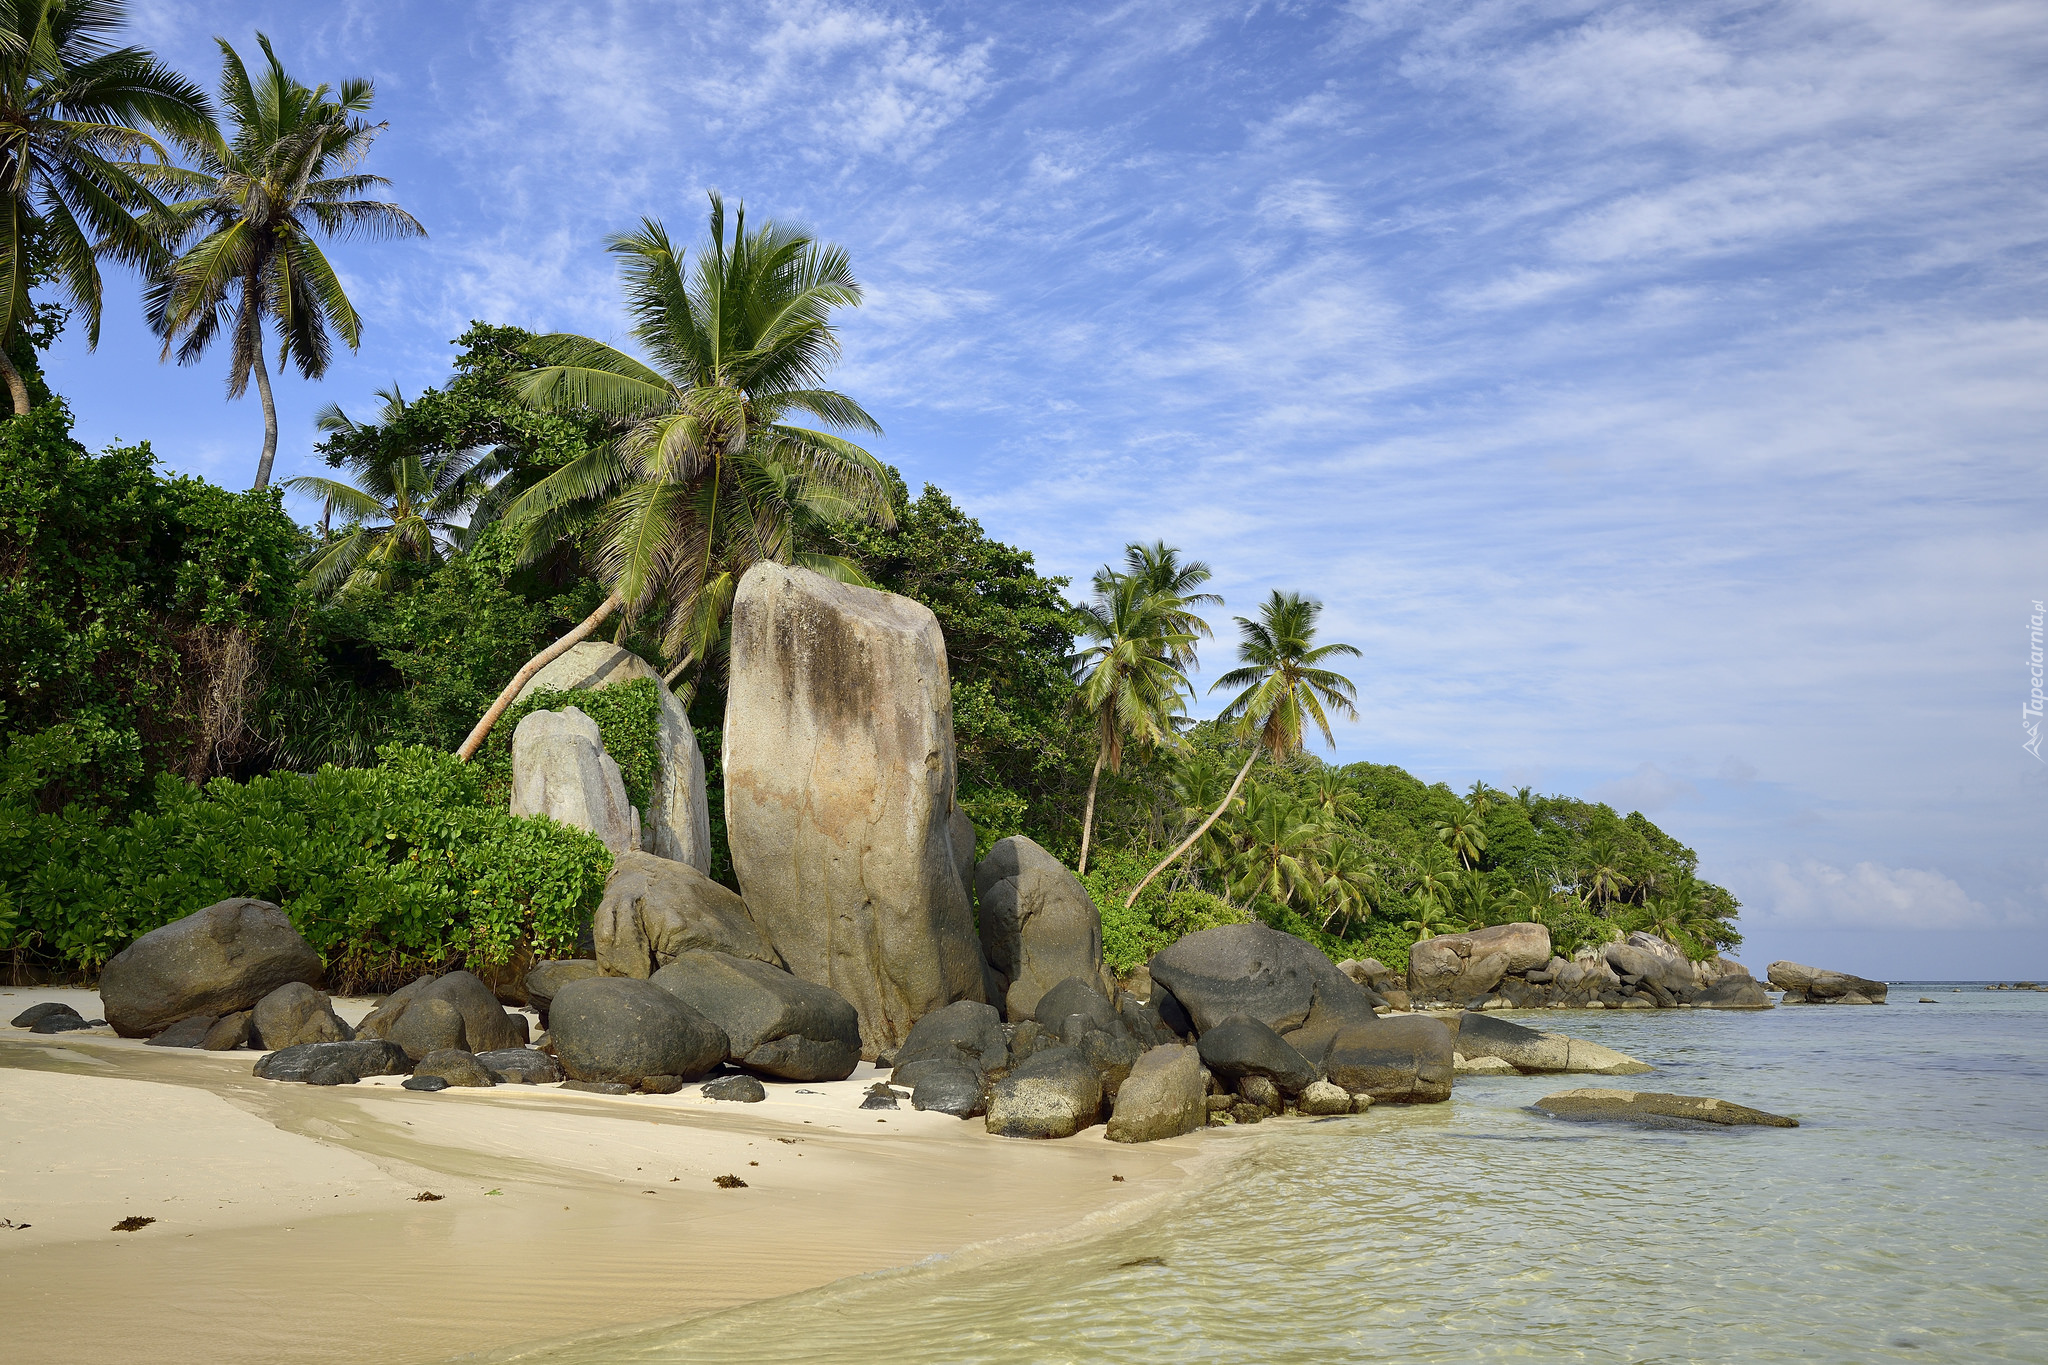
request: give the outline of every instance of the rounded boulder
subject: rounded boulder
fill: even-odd
[[[720,1027],[668,991],[650,981],[631,978],[588,978],[564,983],[551,1002],[549,1039],[564,1070],[576,1081],[635,1085],[652,1076],[698,1077],[722,1064],[729,1052],[729,1039]]]

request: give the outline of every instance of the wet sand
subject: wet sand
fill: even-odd
[[[871,1067],[840,1083],[770,1086],[770,1101],[744,1106],[702,1099],[693,1085],[673,1097],[606,1097],[528,1085],[414,1094],[390,1077],[329,1089],[252,1078],[255,1054],[153,1048],[100,1031],[38,1037],[0,1024],[0,1217],[27,1229],[0,1228],[0,1310],[12,1361],[143,1358],[156,1362],[430,1361],[503,1352],[525,1343],[679,1319],[995,1241],[1042,1235],[1174,1195],[1216,1167],[1227,1146],[1204,1134],[1136,1147],[1107,1142],[1100,1127],[1064,1143],[1006,1141],[946,1115],[858,1109]],[[91,994],[17,987],[0,995],[0,1021],[39,1000],[62,999],[96,1018]],[[137,1232],[109,1230],[129,1215],[157,1220]],[[713,1178],[730,1173],[748,1188],[720,1189]]]

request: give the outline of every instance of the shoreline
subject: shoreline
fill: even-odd
[[[931,1112],[859,1110],[872,1066],[839,1083],[774,1087],[769,1101],[745,1106],[702,1099],[693,1085],[674,1095],[615,1097],[516,1085],[423,1095],[385,1076],[342,1088],[281,1085],[250,1076],[257,1054],[163,1049],[94,1032],[40,1036],[4,1029],[0,1050],[0,1216],[28,1228],[0,1230],[0,1280],[12,1347],[25,1360],[71,1358],[86,1339],[102,1354],[139,1354],[160,1362],[504,1359],[563,1340],[612,1338],[943,1256],[992,1257],[1098,1227],[1218,1177],[1238,1144],[1206,1133],[1131,1147],[1096,1138],[1053,1144],[993,1138],[978,1123]],[[0,995],[0,1009],[61,998],[84,1010],[91,993],[17,987]],[[109,1230],[131,1214],[157,1220],[130,1234]],[[747,1189],[718,1188],[721,1174],[739,1174]]]

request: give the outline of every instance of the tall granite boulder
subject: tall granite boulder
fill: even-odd
[[[602,974],[645,979],[686,951],[717,952],[779,966],[780,961],[741,897],[688,864],[634,850],[617,855],[592,926],[596,962]]]
[[[1199,1058],[1193,1048],[1171,1045],[1152,1048],[1140,1057],[1117,1092],[1106,1135],[1110,1140],[1128,1143],[1146,1142],[1182,1135],[1205,1127],[1207,1116],[1206,1087]]]
[[[598,977],[564,982],[550,1006],[550,1038],[562,1067],[575,1080],[588,1083],[614,1083],[636,1086],[656,1078],[691,1080],[722,1064],[731,1049],[722,1029],[668,991],[646,980]]]
[[[722,1028],[728,1037],[728,1062],[759,1073],[795,1081],[837,1081],[849,1076],[861,1059],[857,1017],[851,1006],[828,987],[808,982],[770,964],[717,952],[691,951],[680,954],[650,978]]]
[[[1548,928],[1537,923],[1510,923],[1464,933],[1440,935],[1416,942],[1410,950],[1409,993],[1417,1000],[1446,1000],[1463,1003],[1494,988],[1507,973],[1530,971],[1547,965],[1552,954]]]
[[[807,570],[764,561],[747,572],[733,600],[724,753],[726,813],[733,862],[749,908],[792,973],[838,991],[860,1016],[864,1054],[871,1057],[899,1045],[916,1019],[954,1000],[986,998],[985,967],[952,834],[955,772],[946,651],[937,620],[925,606],[896,595],[835,582]]]
[[[579,710],[571,706],[560,712],[534,710],[520,721],[513,736],[513,769],[510,810],[514,816],[546,815],[557,822],[592,832],[616,855],[639,848],[638,815],[628,801],[618,765],[604,749],[597,724]]]
[[[122,1037],[149,1037],[182,1020],[197,1016],[218,1017],[249,1009],[279,987],[293,981],[317,986],[323,977],[322,959],[293,928],[279,906],[255,899],[229,899],[144,934],[107,962],[101,973],[100,990],[106,1022]]]
[[[1017,835],[998,841],[973,870],[983,949],[993,970],[1003,979],[1005,1017],[1014,1021],[1033,1016],[1040,995],[1069,977],[1093,979],[1106,992],[1109,986],[1102,973],[1102,930],[1099,910],[1076,875],[1027,836]]]
[[[613,644],[585,640],[543,668],[518,694],[520,699],[533,692],[593,689],[645,679],[654,681],[659,705],[659,759],[648,810],[643,813],[640,845],[643,851],[690,865],[707,874],[710,869],[709,814],[705,791],[705,764],[686,711],[655,670],[641,658]]]
[[[1825,969],[1819,969],[1787,961],[1776,961],[1767,967],[1767,976],[1772,985],[1785,992],[1785,1003],[1811,1003],[1882,1004],[1886,1002],[1887,987],[1885,983]]]

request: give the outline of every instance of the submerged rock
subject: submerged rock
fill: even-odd
[[[1575,1089],[1556,1093],[1537,1102],[1536,1107],[1559,1118],[1579,1120],[1620,1120],[1654,1123],[1676,1120],[1731,1126],[1755,1125],[1794,1128],[1799,1126],[1797,1120],[1712,1098],[1614,1089]]]
[[[293,928],[281,909],[268,902],[246,898],[223,901],[144,934],[105,964],[99,985],[107,1021],[123,1037],[148,1037],[181,1020],[203,1015],[215,1018],[249,1008],[288,981],[318,985],[323,971],[320,957]]]

